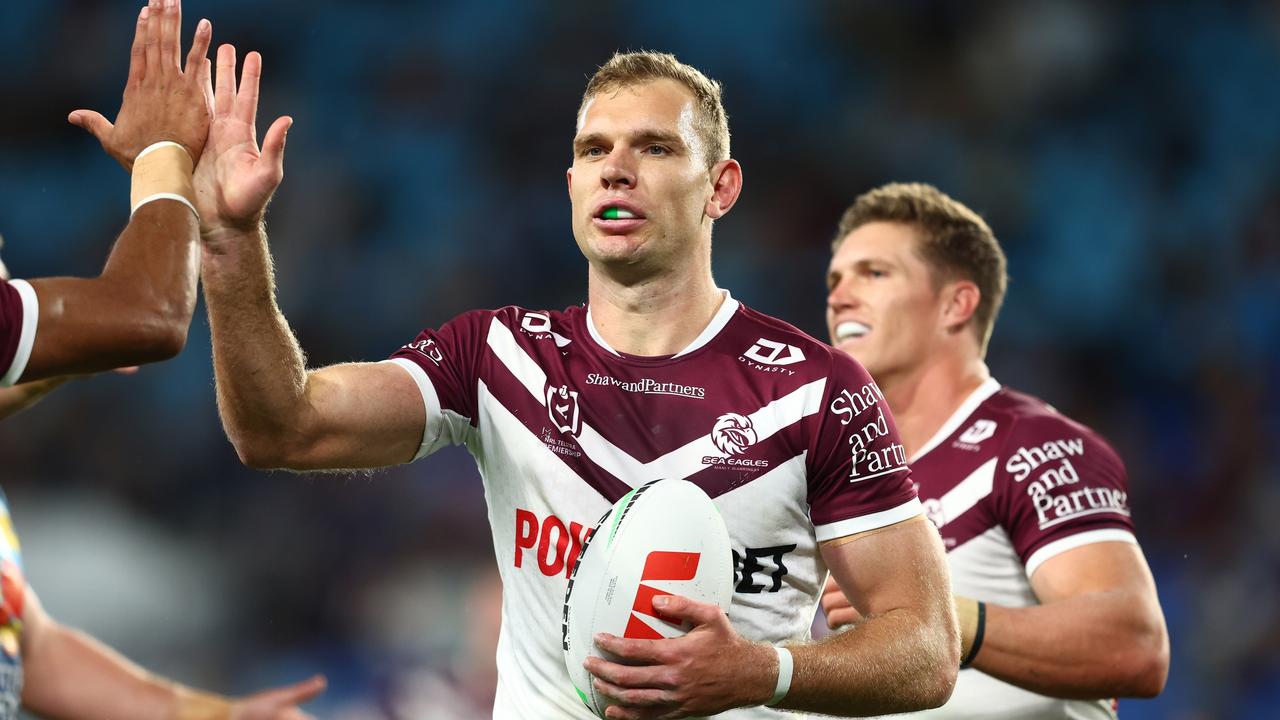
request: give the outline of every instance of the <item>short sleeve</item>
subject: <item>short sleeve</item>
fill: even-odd
[[[494,315],[493,311],[472,311],[458,316],[437,329],[425,329],[412,341],[393,353],[387,362],[400,366],[410,375],[421,393],[426,413],[423,441],[414,461],[448,445],[462,443],[475,416],[478,368],[488,329]]]
[[[865,370],[855,361],[843,353],[831,352],[832,363],[822,408],[814,415],[808,462],[808,497],[811,517],[819,542],[895,524],[921,513],[921,507],[912,482],[905,451],[883,394]]]
[[[998,506],[1013,545],[1030,577],[1045,560],[1068,550],[1095,542],[1116,541],[1136,543],[1128,500],[1127,474],[1120,458],[1105,441],[1087,428],[1059,416],[1020,420],[1010,435],[1002,451],[997,473]]]
[[[39,314],[38,301],[34,290],[30,284],[22,280],[0,281],[0,387],[9,387],[18,382],[26,368],[34,344]]]

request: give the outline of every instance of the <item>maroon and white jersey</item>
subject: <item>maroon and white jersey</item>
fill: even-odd
[[[992,378],[979,387],[910,461],[924,511],[939,529],[947,551],[954,593],[1003,606],[1022,607],[1038,604],[1029,580],[1040,565],[1057,554],[1091,543],[1117,541],[1136,544],[1127,496],[1127,475],[1122,461],[1106,441],[1090,429],[1062,415],[1038,399],[1002,387]],[[918,715],[931,718],[1116,718],[1114,700],[1061,700],[1038,695],[998,680],[975,669],[961,670],[952,698],[944,707]]]
[[[427,420],[419,458],[447,444],[465,444],[477,461],[483,480],[498,564],[504,585],[503,614],[497,659],[499,678],[494,714],[498,718],[594,718],[575,692],[563,663],[562,610],[568,577],[588,531],[613,503],[633,488],[660,477],[694,481],[714,499],[728,526],[734,554],[735,590],[728,617],[744,637],[776,643],[806,638],[827,573],[818,542],[900,522],[921,513],[897,431],[878,387],[854,360],[782,322],[744,307],[726,294],[722,307],[702,334],[687,348],[671,357],[639,358],[614,351],[598,336],[587,308],[573,307],[559,313],[512,308],[465,313],[437,330],[426,330],[388,360],[408,370],[422,393]],[[727,718],[777,717],[777,711],[757,707],[722,714]]]
[[[0,387],[7,387],[15,384],[25,370],[34,343],[38,318],[38,303],[35,292],[31,285],[24,280],[0,281]]]

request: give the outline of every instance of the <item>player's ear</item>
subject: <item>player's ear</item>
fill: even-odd
[[[958,280],[950,282],[943,286],[941,293],[943,302],[942,315],[944,326],[948,331],[957,331],[961,328],[973,317],[980,303],[981,297],[980,289],[970,280]]]
[[[566,174],[567,188],[571,198],[572,196],[572,177],[573,171],[572,166],[566,170]]]
[[[718,219],[727,213],[736,202],[742,190],[743,179],[742,168],[736,160],[728,159],[715,164],[710,171],[710,178],[712,185],[712,193],[704,208],[705,214],[713,220]]]

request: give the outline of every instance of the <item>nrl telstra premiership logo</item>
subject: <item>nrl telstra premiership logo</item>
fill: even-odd
[[[567,385],[556,386],[548,385],[546,389],[546,403],[550,420],[560,432],[576,436],[581,431],[581,422],[578,391],[570,391]]]

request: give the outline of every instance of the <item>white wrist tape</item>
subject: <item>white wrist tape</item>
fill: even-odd
[[[791,652],[784,647],[773,646],[778,656],[778,675],[777,682],[773,696],[765,705],[773,706],[782,701],[789,692],[792,679],[794,664]]]
[[[171,141],[161,141],[148,146],[134,159],[131,188],[131,216],[142,205],[158,200],[167,199],[176,200],[185,204],[198,215],[194,202],[194,189],[192,181],[193,163],[190,155],[182,145]]]

